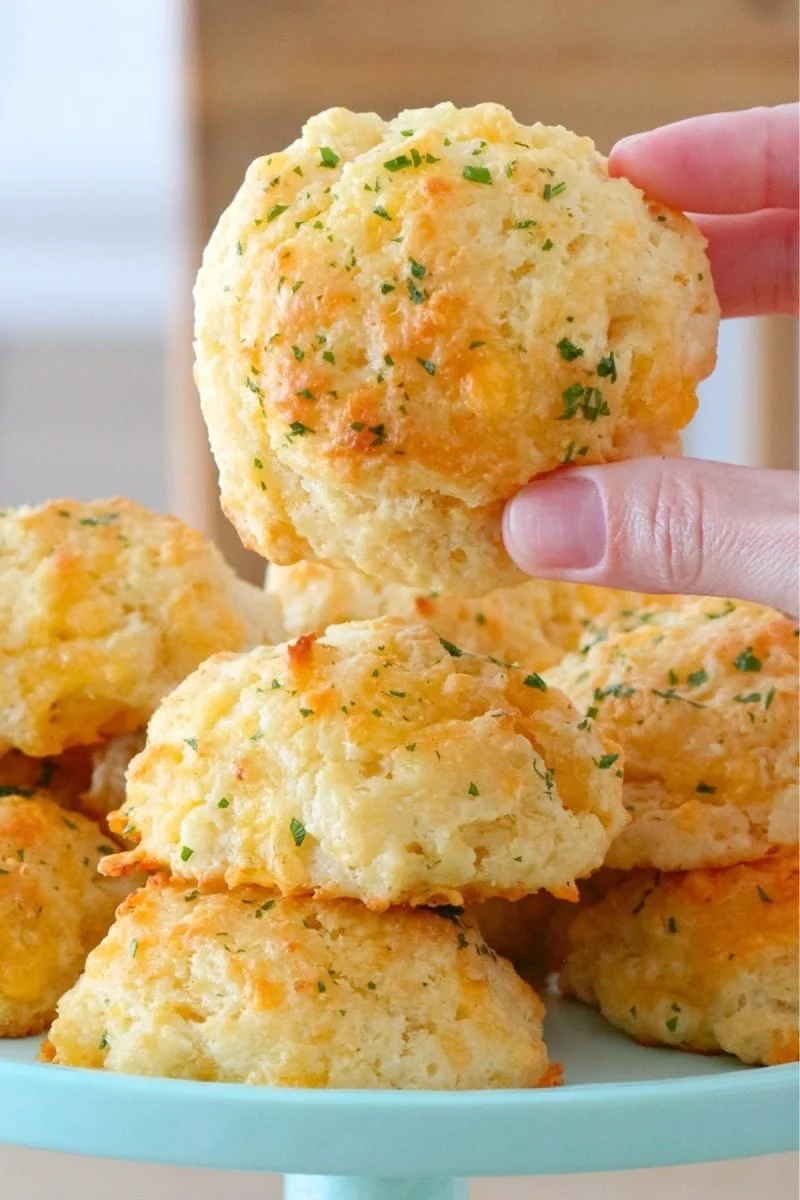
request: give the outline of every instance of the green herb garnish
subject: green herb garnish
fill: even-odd
[[[491,171],[486,167],[469,164],[463,168],[462,176],[469,181],[490,186],[492,182]]]

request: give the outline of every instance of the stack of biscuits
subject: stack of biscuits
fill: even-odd
[[[548,676],[586,715],[587,726],[619,740],[625,757],[624,802],[631,821],[611,845],[606,869],[578,914],[555,938],[562,961],[560,983],[566,993],[598,1006],[606,1018],[642,1042],[708,1053],[726,1051],[749,1063],[779,1063],[798,1059],[798,631],[795,623],[777,612],[739,601],[685,598],[659,608],[642,608],[586,640],[580,652],[567,656]]]
[[[159,516],[127,500],[84,503],[65,500],[0,513],[0,983],[0,1037],[35,1035],[51,1022],[58,998],[77,980],[88,953],[107,932],[116,907],[133,883],[99,876],[97,863],[120,848],[105,820],[124,798],[124,774],[129,760],[144,744],[144,727],[161,698],[214,650],[241,649],[275,635],[275,607],[259,590],[237,580],[211,544],[172,518]]]
[[[598,871],[635,826],[620,747],[578,690],[575,705],[543,673],[640,603],[629,596],[525,581],[503,550],[500,525],[504,502],[533,475],[650,452],[673,453],[696,405],[696,385],[713,366],[718,313],[702,239],[690,221],[609,174],[592,144],[561,129],[522,125],[496,104],[463,110],[444,104],[393,119],[332,109],[311,120],[291,148],[255,162],[207,247],[196,290],[196,376],[226,508],[244,543],[273,563],[268,595],[280,605],[288,641],[210,657],[167,696],[150,719],[145,747],[129,766],[125,800],[108,824],[130,846],[101,860],[104,878],[152,877],[124,903],[75,988],[63,998],[43,1054],[54,1062],[127,1072],[287,1086],[457,1089],[545,1086],[558,1079],[542,1038],[542,1002],[486,937],[498,908],[541,912],[579,897],[577,882]]]

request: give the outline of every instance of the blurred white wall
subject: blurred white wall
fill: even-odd
[[[102,0],[3,0],[0,50],[0,334],[61,333],[79,337],[100,333],[159,336],[164,328],[169,288],[175,264],[175,232],[180,197],[178,188],[182,146],[179,97],[180,4],[167,0],[138,0],[132,5]]]
[[[0,42],[0,506],[64,495],[86,498],[123,492],[157,508],[165,504],[164,336],[177,281],[184,146],[180,92],[181,4],[176,0],[140,0],[130,5],[91,0],[2,0]]]

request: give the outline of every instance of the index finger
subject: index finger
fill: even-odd
[[[796,208],[798,204],[798,104],[698,116],[621,140],[612,150],[608,161],[612,175],[624,175],[650,195],[668,205],[701,213],[745,213],[770,208]]]

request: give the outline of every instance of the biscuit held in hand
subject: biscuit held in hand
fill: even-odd
[[[701,235],[682,214],[651,202],[627,180],[613,180],[591,141],[559,128],[521,125],[499,104],[462,109],[445,104],[402,113],[391,121],[334,108],[311,119],[288,150],[256,161],[209,242],[196,286],[196,376],[226,508],[245,544],[282,565],[311,558],[426,590],[477,596],[522,577],[501,544],[502,504],[530,479],[565,463],[601,463],[646,453],[673,452],[696,407],[695,386],[714,366],[718,312]]]
[[[355,902],[326,903],[307,899],[276,899],[255,886],[209,896],[175,882],[153,880],[125,904],[107,938],[94,953],[80,982],[62,1001],[43,1056],[56,1063],[140,1074],[290,1087],[457,1089],[549,1086],[555,1079],[542,1038],[542,1004],[529,987],[484,944],[476,929],[453,912],[399,909],[378,916]]]
[[[547,687],[538,675],[468,654],[425,627],[387,618],[331,627],[323,637],[210,659],[170,695],[150,722],[146,749],[130,765],[126,804],[110,825],[140,841],[136,850],[105,862],[103,870],[166,867],[177,877],[211,885],[257,883],[287,893],[356,898],[377,909],[394,904],[457,904],[494,895],[517,897],[542,889],[570,892],[574,879],[600,865],[612,840],[625,823],[618,747],[580,726],[581,718],[561,693]]]

